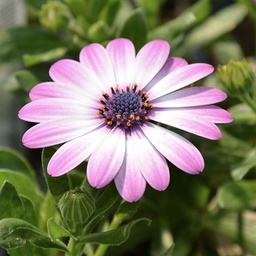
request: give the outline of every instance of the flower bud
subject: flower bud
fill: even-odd
[[[87,191],[83,190],[78,187],[78,188],[69,191],[64,194],[60,200],[58,204],[61,214],[64,219],[69,222],[82,223],[86,223],[89,218],[93,213],[95,209],[94,201],[93,200],[90,195]]]
[[[68,26],[70,14],[68,9],[66,5],[65,5],[60,2],[48,2],[42,6],[42,8],[39,13],[39,19],[41,24],[45,27],[51,30],[55,31],[59,31],[63,30]]]
[[[225,87],[230,94],[236,97],[242,97],[244,93],[245,94],[250,94],[252,90],[252,87],[254,79],[254,74],[252,69],[246,60],[238,61],[231,60],[227,65],[221,66],[218,70],[218,77]]]

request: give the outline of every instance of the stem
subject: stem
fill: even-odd
[[[250,94],[246,94],[242,96],[242,98],[251,109],[256,113],[256,102],[254,102],[254,100],[248,95]]]
[[[80,256],[82,252],[82,248],[83,249],[77,242],[77,240],[71,237],[69,241],[68,246],[69,252],[67,252],[66,251],[65,256]]]
[[[115,215],[111,223],[110,224],[109,229],[107,230],[112,230],[119,227],[123,220],[124,215],[120,214],[116,215]],[[101,244],[97,249],[94,255],[95,256],[101,256],[105,255],[106,252],[109,246],[110,245]]]

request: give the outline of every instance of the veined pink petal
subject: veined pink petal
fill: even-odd
[[[107,45],[106,49],[112,61],[115,73],[116,81],[117,85],[124,89],[128,86],[130,85],[130,81],[133,74],[134,65],[135,59],[135,49],[133,44],[130,40],[122,38],[120,38],[110,41],[111,42]]]
[[[58,149],[49,162],[47,169],[48,173],[54,177],[62,175],[70,171],[83,162],[87,158],[91,155],[91,153],[95,150],[96,146],[100,146],[99,143],[105,135],[109,132],[109,128],[104,125],[104,126],[99,127],[92,131],[82,136],[70,141],[65,143]]]
[[[213,72],[214,69],[211,65],[207,64],[199,63],[195,63],[197,64],[193,64],[187,65],[177,69],[158,82],[155,86],[151,88],[148,92],[151,101],[157,98],[184,87],[197,81],[203,78]]]
[[[196,116],[192,114],[188,113],[184,111],[180,111],[176,112],[171,109],[169,110],[163,110],[159,111],[155,110],[150,116],[150,119],[179,129],[210,139],[215,140],[219,139],[221,137],[221,133],[219,129],[214,123],[209,121],[202,116]]]
[[[133,132],[130,134],[126,133],[126,147],[125,158],[122,166],[115,178],[115,184],[117,189],[119,193],[126,201],[130,202],[134,202],[139,200],[143,195],[145,191],[146,185],[146,181],[141,172],[141,164],[144,160],[139,158],[136,154],[137,152],[136,148],[138,145],[138,141],[136,138],[136,144],[134,140],[134,136]]]
[[[180,169],[188,173],[193,174],[197,174],[203,171],[204,167],[204,161],[202,156],[198,149],[194,145],[184,138],[176,133],[147,122],[141,126],[141,128],[147,137],[159,152],[165,157],[172,163]]]
[[[99,188],[103,187],[113,180],[116,175],[120,169],[124,159],[125,149],[125,135],[123,129],[116,127],[109,132],[103,139],[101,144],[97,147],[90,157],[87,168],[87,175],[89,183],[94,187]]]
[[[31,100],[33,101],[46,98],[58,98],[71,99],[79,101],[83,101],[85,97],[88,98],[86,95],[85,90],[79,86],[60,83],[52,82],[45,82],[43,83],[37,84],[36,86],[32,88],[29,95]]]
[[[29,148],[42,148],[63,143],[76,138],[87,133],[88,132],[94,129],[102,124],[102,120],[98,119],[87,120],[65,119],[54,119],[46,122],[40,123],[34,126],[27,131],[23,136],[22,140],[24,145]]]
[[[88,74],[89,71],[90,75],[101,89],[101,93],[102,92],[110,93],[110,87],[116,87],[116,83],[114,71],[113,67],[112,62],[108,53],[105,48],[101,45],[96,43],[94,43],[85,47],[81,50],[79,58],[81,63],[86,69]]]
[[[24,106],[19,112],[19,118],[31,122],[43,122],[54,119],[59,119],[68,118],[72,119],[77,118],[77,120],[86,120],[91,119],[98,118],[96,104],[94,108],[87,106],[85,103],[77,102],[73,100],[58,98],[48,98],[44,99],[33,101]],[[99,106],[100,109],[100,103]]]
[[[168,113],[170,110],[170,114],[171,116],[173,112],[176,115],[180,115],[182,116],[185,112],[185,114],[194,115],[194,119],[201,118],[202,118],[210,122],[217,123],[229,123],[233,121],[233,119],[230,113],[223,109],[217,106],[211,105],[209,105],[205,106],[199,106],[193,107],[179,108],[167,109]]]
[[[170,51],[170,47],[168,43],[166,41],[160,40],[155,40],[146,44],[138,53],[136,57],[135,62],[134,70],[135,72],[132,82],[133,85],[135,83],[138,84],[141,89],[145,87],[161,69],[164,65],[168,57]]]
[[[172,58],[168,58],[166,62],[162,68],[156,75],[149,83],[149,84],[143,89],[147,91],[149,90],[157,83],[166,76],[175,70],[184,66],[188,65],[187,61],[181,58],[175,57],[170,57]]]
[[[65,84],[70,87],[70,90],[75,87],[80,87],[87,96],[87,97],[91,97],[95,98],[96,95],[101,95],[102,91],[96,81],[93,75],[93,71],[89,70],[80,63],[76,61],[67,59],[63,59],[53,64],[50,69],[49,72],[50,75],[53,80],[58,83]]]
[[[222,91],[214,88],[206,87],[202,87],[204,86],[200,87],[193,87],[182,89],[155,99],[150,103],[152,103],[154,107],[164,108],[181,107],[190,107],[204,105],[212,104],[220,102],[226,99],[227,95]]]

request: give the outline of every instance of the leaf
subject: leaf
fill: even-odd
[[[1,44],[0,53],[0,62],[3,63],[17,62],[21,62],[24,54],[38,54],[53,49],[60,47],[67,47],[68,43],[51,34],[39,29],[37,29],[26,27],[20,27],[18,28],[14,28],[7,30],[0,30],[0,46]]]
[[[59,177],[51,177],[47,172],[47,166],[50,159],[55,152],[56,150],[52,147],[47,148],[43,149],[42,154],[42,163],[45,177],[49,190],[51,193],[53,197],[56,204],[57,204],[65,192],[69,191],[70,190],[69,185],[69,181],[67,175],[63,175]]]
[[[36,181],[35,174],[31,166],[27,160],[17,151],[13,149],[5,147],[0,147],[0,168],[5,169],[9,169],[15,171],[20,172],[27,176],[31,179],[35,181]]]
[[[117,216],[119,215],[121,220],[123,221],[128,219],[132,217],[137,211],[139,207],[141,202],[139,201],[138,201],[134,203],[129,203],[125,201],[120,205],[120,206],[116,215]]]
[[[123,226],[116,229],[100,233],[94,233],[90,235],[83,237],[80,241],[81,244],[92,243],[101,244],[116,245],[120,245],[126,241],[130,236],[131,231],[132,227],[140,223],[147,224],[145,225],[150,225],[151,221],[150,220],[145,218],[140,218],[142,219],[135,220],[126,225]]]
[[[206,45],[215,40],[221,36],[233,30],[242,20],[247,14],[247,11],[245,7],[239,4],[234,4],[227,7],[223,8],[218,12],[206,20],[195,28],[190,32],[189,32],[184,41],[184,43],[175,53],[175,55],[182,56],[189,52],[192,52]]]
[[[6,218],[0,221],[0,244],[3,248],[8,249],[12,248],[13,249],[22,247],[28,242],[35,246],[45,248],[57,248],[63,251],[68,251],[67,247],[63,243],[59,241],[53,241],[48,237],[46,233],[43,232],[33,225],[23,220],[15,218]]]
[[[170,247],[162,256],[172,256],[174,252],[174,250],[175,244],[173,243]]]
[[[120,9],[121,5],[120,1],[116,0],[112,0],[114,1],[109,1],[106,3],[99,16],[100,20],[101,20],[105,21],[108,25],[110,27],[112,26],[118,13]]]
[[[237,104],[229,108],[228,110],[233,117],[235,122],[238,123],[246,123],[251,122],[249,123],[255,124],[256,122],[256,115],[248,105],[244,103],[239,103],[241,104]]]
[[[149,38],[150,40],[157,39],[159,38],[164,39],[172,43],[172,40],[179,35],[185,32],[193,26],[200,22],[202,20],[206,18],[210,11],[210,1],[208,0],[202,0],[197,2],[189,8],[187,9],[183,12],[176,18],[169,21],[157,27],[149,33]]]
[[[131,11],[129,15],[122,26],[120,27],[118,32],[117,33],[117,37],[122,37],[130,39],[134,44],[137,51],[138,50],[146,43],[147,39],[147,27],[145,17],[142,8],[138,8],[132,11]]]
[[[6,181],[10,182],[15,188],[19,194],[24,196],[31,200],[36,210],[37,208],[38,210],[41,201],[43,197],[42,198],[42,193],[36,185],[27,177],[21,173],[20,173],[6,169],[0,169],[0,187]]]
[[[93,41],[98,42],[107,41],[105,40],[109,39],[110,35],[109,29],[107,25],[103,20],[99,20],[99,21],[91,25],[88,31],[88,37]]]
[[[243,181],[230,182],[225,184],[219,188],[218,193],[218,199],[219,205],[223,208],[233,210],[255,209],[256,209],[256,181],[247,181],[243,180]]]
[[[72,237],[72,233],[71,235],[70,232],[58,224],[51,218],[50,218],[47,223],[48,234],[50,238],[54,241],[60,238],[65,237]]]
[[[57,48],[48,50],[40,53],[34,54],[24,54],[22,57],[23,63],[26,65],[24,66],[30,67],[40,63],[45,62],[52,61],[60,58],[64,56],[68,50],[67,47],[59,47]]]

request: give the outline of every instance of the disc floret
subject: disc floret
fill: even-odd
[[[149,101],[149,95],[144,91],[138,90],[138,86],[139,85],[135,84],[131,87],[127,85],[126,90],[119,90],[118,86],[115,89],[111,86],[111,95],[104,93],[102,94],[103,98],[100,98],[100,103],[102,104],[101,109],[98,110],[98,114],[102,116],[105,122],[109,126],[121,126],[127,129],[137,124],[141,124],[141,120],[148,120],[148,115],[153,106]]]

